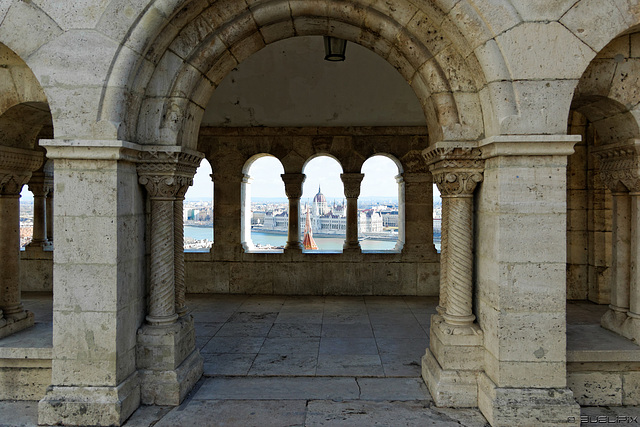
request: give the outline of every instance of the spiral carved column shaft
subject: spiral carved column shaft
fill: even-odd
[[[446,299],[445,304],[446,310],[443,316],[447,323],[457,325],[471,324],[476,318],[472,313],[472,282],[473,260],[473,249],[472,226],[473,222],[472,195],[454,197],[448,197],[448,217],[446,269]]]
[[[175,291],[175,302],[176,312],[179,316],[183,316],[187,311],[185,293],[186,295],[185,272],[184,247],[183,197],[180,197],[174,201],[174,255]]]
[[[174,243],[173,200],[151,198],[151,205],[152,214],[151,225],[150,290],[148,323],[155,325],[160,325],[174,322],[177,318],[175,311],[175,296],[174,281],[175,277],[174,266],[174,254],[175,250]]]
[[[462,327],[453,332],[461,334],[474,333],[472,326],[476,317],[472,313],[473,290],[473,194],[477,184],[484,179],[476,161],[465,161],[474,167],[461,168],[457,163],[465,164],[465,162],[451,160],[434,165],[431,169],[434,176],[434,181],[442,194],[443,206],[441,240],[441,279],[440,298],[438,311],[447,324],[456,327]]]
[[[442,316],[445,312],[447,304],[448,281],[447,274],[448,246],[449,224],[448,226],[449,218],[449,198],[444,197],[442,200],[441,237],[441,246],[440,277],[440,281],[439,304],[436,308],[437,312]]]

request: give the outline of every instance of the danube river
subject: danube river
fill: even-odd
[[[280,234],[274,234],[258,232],[252,232],[252,240],[254,244],[259,245],[284,246],[288,236]],[[343,248],[344,241],[343,237],[336,238],[332,237],[321,237],[313,236],[318,246],[319,250],[335,251],[339,251]],[[184,226],[184,233],[185,237],[190,237],[199,240],[207,239],[208,240],[213,240],[213,227],[202,227]],[[363,250],[379,251],[382,250],[390,250],[395,249],[396,241],[370,240],[362,240],[361,245]]]

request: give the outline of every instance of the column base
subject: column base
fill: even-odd
[[[34,315],[32,312],[24,310],[19,316],[12,316],[0,318],[0,338],[2,338],[13,334],[30,327],[34,325]]]
[[[467,325],[461,330],[445,323],[440,315],[433,315],[431,324],[430,337],[430,345],[422,359],[422,377],[427,385],[436,405],[442,407],[478,407],[477,378],[483,367],[483,361],[482,332],[477,324]]]
[[[196,348],[195,343],[195,329],[192,315],[187,314],[177,320],[174,324],[163,326],[144,325],[138,332],[137,341],[137,364],[141,377],[141,398],[143,404],[172,405],[179,405],[189,391],[202,375],[203,371],[203,359]]]
[[[105,426],[121,426],[127,419],[140,405],[140,380],[136,371],[118,386],[91,387],[69,386],[50,386],[45,396],[38,404],[38,425]]]
[[[580,406],[575,402],[572,391],[567,388],[499,388],[486,374],[481,373],[478,378],[478,403],[479,409],[492,426],[497,427],[501,426],[510,427],[532,425],[533,419],[536,426],[554,426],[559,425],[580,426]]]
[[[601,325],[602,327],[623,336],[623,325],[627,318],[626,312],[609,308],[606,313],[602,316],[601,321]]]
[[[161,371],[155,370],[139,370],[141,378],[141,403],[147,405],[170,405],[175,406],[179,405],[203,374],[203,365],[204,361],[198,350],[194,350],[183,362],[177,369]]]

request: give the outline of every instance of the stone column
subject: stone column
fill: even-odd
[[[522,425],[524,419],[532,419],[535,413],[536,425],[563,425],[570,419],[579,420],[580,413],[572,392],[567,386],[566,315],[567,201],[567,157],[573,153],[573,146],[581,137],[570,135],[520,135],[516,136],[495,136],[479,142],[478,147],[484,160],[483,181],[475,196],[475,286],[474,311],[483,330],[483,363],[477,378],[478,407],[491,425],[511,426]],[[453,245],[454,237],[450,229],[449,246]]]
[[[182,205],[185,193],[191,184],[198,165],[204,155],[177,147],[150,147],[142,153],[137,167],[140,183],[146,188],[151,212],[149,267],[150,283],[147,323],[137,333],[137,364],[141,378],[141,400],[143,404],[178,405],[203,373],[203,360],[195,346],[195,330],[192,316],[187,314],[184,299],[184,268],[182,216]]]
[[[480,158],[480,150],[468,147],[440,147],[436,146],[423,152],[443,199],[440,296],[438,314],[432,316],[430,345],[423,358],[423,376],[437,404],[441,406],[477,407],[477,375],[482,366],[482,332],[475,320],[473,312],[473,264],[474,258],[473,197],[477,184],[483,180],[483,162]]]
[[[281,175],[285,185],[285,192],[289,201],[289,210],[288,237],[287,242],[285,247],[285,251],[290,252],[301,252],[303,248],[300,233],[300,200],[303,190],[303,184],[306,178],[306,174],[296,173],[286,173]]]
[[[640,140],[633,140],[622,143],[609,145],[593,150],[594,157],[599,160],[602,180],[611,191],[613,201],[612,266],[610,301],[609,310],[602,316],[601,323],[603,327],[637,342],[640,338],[640,255],[639,251],[640,237],[638,226],[640,222],[640,160]]]
[[[46,199],[49,192],[49,187],[43,172],[35,172],[32,176],[28,184],[28,188],[34,194],[33,221],[33,236],[32,240],[27,246],[27,250],[32,249],[37,249],[41,250],[45,247],[51,245],[47,238],[47,220]]]
[[[241,165],[236,169],[227,165],[220,167],[212,160],[214,188],[214,242],[211,251],[215,260],[220,261],[236,261],[240,260],[244,251],[242,244],[242,202],[241,198],[242,190],[242,182]]]
[[[360,186],[365,174],[357,173],[343,173],[340,176],[344,185],[345,196],[347,200],[346,213],[346,239],[343,248],[343,252],[358,252],[362,250],[358,239],[358,208],[357,204],[360,193]]]
[[[24,184],[28,182],[33,171],[38,169],[42,163],[43,157],[41,152],[4,147],[0,147],[0,256],[2,260],[0,267],[0,338],[32,326],[34,321],[33,313],[24,310],[21,301],[20,278],[20,193]]]
[[[54,220],[53,222],[54,214],[54,194],[53,177],[48,175],[45,179],[45,183],[47,190],[48,188],[47,196],[45,200],[46,208],[46,224],[47,240],[50,246],[54,245],[53,244],[53,228]]]
[[[420,255],[421,259],[432,261],[437,261],[437,252],[433,243],[433,220],[424,220],[433,217],[433,182],[431,174],[425,167],[423,171],[407,172],[403,172],[402,177],[404,182],[405,196],[404,204],[405,214],[404,222],[405,226],[405,253]]]

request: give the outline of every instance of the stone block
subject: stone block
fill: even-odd
[[[138,369],[143,369],[157,371],[173,371],[195,350],[195,331],[192,316],[189,315],[179,319],[176,323],[166,326],[159,326],[145,325],[139,329],[137,336],[137,351],[136,355],[137,365]]]
[[[38,400],[44,397],[47,388],[51,383],[51,359],[38,359],[3,359],[0,363],[0,400]]]
[[[456,336],[446,335],[441,332],[441,325],[432,320],[431,327],[430,342],[429,340],[431,354],[435,357],[442,369],[449,371],[465,371],[474,370],[478,371],[482,370],[484,363],[484,350],[481,345],[482,336]],[[454,342],[447,342],[449,338],[454,338]]]
[[[434,400],[436,406],[443,407],[478,407],[478,392],[477,377],[478,373],[474,371],[455,370],[451,371],[444,370],[440,365],[428,348],[422,359],[422,376]]]
[[[485,373],[478,376],[478,405],[480,410],[492,426],[502,426],[506,427],[519,426],[529,426],[534,419],[537,426],[566,425],[580,426],[580,406],[575,402],[571,390],[564,388],[498,388]]]
[[[141,403],[148,405],[179,405],[203,374],[204,360],[198,350],[194,350],[182,363],[177,369],[164,371],[145,369],[140,369],[141,393]]]
[[[109,387],[105,386],[88,387],[76,386],[51,386],[42,400],[38,403],[38,424],[45,425],[54,425],[61,424],[79,426],[107,426],[120,425],[140,406],[140,378],[135,371],[131,376],[116,386]]]
[[[631,405],[634,406],[640,405],[640,372],[635,371],[633,372],[624,372],[621,374],[623,387],[622,388],[622,405],[627,406]]]
[[[23,318],[4,318],[5,322],[0,328],[0,339],[28,328],[34,325],[34,315],[31,311],[26,311],[20,316]]]
[[[611,41],[611,34],[619,34],[623,32],[628,28],[628,24],[624,14],[614,2],[603,2],[596,0],[584,0],[577,3],[560,19],[560,23],[567,27],[573,33],[587,44],[596,52],[600,51],[603,47]],[[604,15],[608,18],[605,20],[601,19]]]
[[[566,366],[564,362],[538,362],[504,361],[499,360],[488,351],[485,351],[485,372],[494,382],[500,384],[501,387],[510,388],[530,387],[543,389],[544,388],[566,388]]]
[[[585,406],[596,406],[609,405],[618,406],[623,404],[623,383],[620,373],[600,372],[569,372],[567,375],[567,386],[573,393],[578,404]]]

